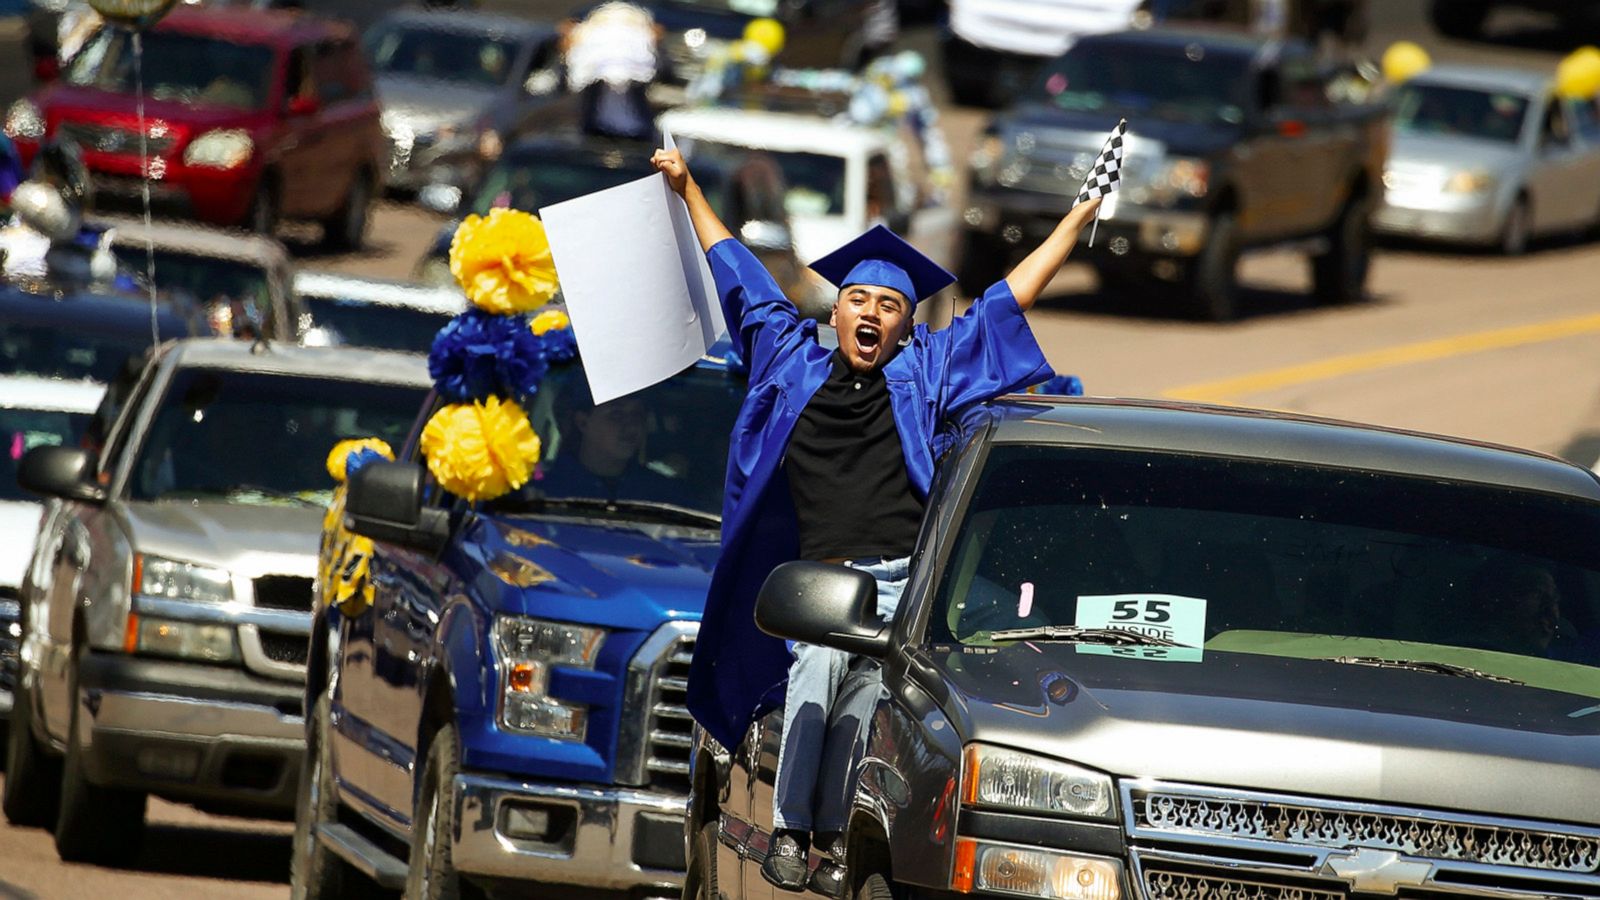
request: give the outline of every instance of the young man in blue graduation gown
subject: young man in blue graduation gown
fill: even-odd
[[[737,746],[758,710],[785,701],[784,732],[774,796],[774,838],[762,871],[769,881],[791,891],[805,887],[809,836],[830,841],[845,823],[814,821],[812,808],[829,709],[849,661],[843,652],[801,644],[792,648],[758,630],[752,617],[756,595],[770,571],[783,562],[802,558],[846,564],[870,573],[879,581],[879,614],[892,617],[902,590],[935,466],[935,433],[941,421],[967,407],[1043,381],[1053,374],[1026,321],[1025,314],[1069,254],[1099,201],[1079,204],[1042,244],[944,330],[913,325],[914,305],[954,282],[954,277],[880,225],[810,267],[841,290],[829,320],[838,337],[838,351],[819,345],[814,321],[803,318],[752,254],[736,240],[707,204],[677,151],[657,151],[652,161],[686,202],[701,245],[707,253],[731,335],[749,368],[749,388],[730,441],[720,560],[713,575],[689,680],[689,707],[702,727],[726,747]]]

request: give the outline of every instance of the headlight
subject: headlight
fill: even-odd
[[[968,838],[957,838],[956,859],[951,888],[959,893],[986,892],[1022,895],[1050,900],[1118,900],[1121,896],[1121,864],[1114,859],[1002,844]]]
[[[212,603],[227,603],[234,599],[231,576],[228,571],[158,557],[141,555],[135,558],[134,581],[135,593],[156,598]]]
[[[247,132],[237,129],[220,129],[205,133],[191,143],[184,154],[185,165],[232,169],[247,162],[253,153],[254,144]]]
[[[581,741],[585,735],[588,709],[586,705],[553,699],[547,695],[552,667],[592,669],[606,632],[602,629],[521,617],[504,616],[497,619],[494,628],[494,645],[501,677],[501,724],[508,729],[564,740]]]
[[[1170,205],[1184,198],[1201,199],[1207,194],[1209,183],[1209,166],[1203,159],[1177,158],[1168,161],[1149,181],[1140,186],[1147,191],[1149,200],[1161,205]]]
[[[135,653],[166,656],[209,662],[231,662],[239,658],[234,630],[232,625],[185,622],[136,615],[130,617],[125,649]]]
[[[964,750],[962,801],[969,806],[1105,819],[1116,819],[1112,780],[1107,775],[1064,762],[978,744],[969,744]]]
[[[43,115],[39,107],[30,100],[25,98],[15,101],[8,110],[4,123],[4,133],[12,139],[38,140],[44,137],[46,129]]]
[[[1453,173],[1446,182],[1444,188],[1445,192],[1466,194],[1479,193],[1489,190],[1494,184],[1493,176],[1486,171],[1477,170],[1473,171],[1458,171]]]

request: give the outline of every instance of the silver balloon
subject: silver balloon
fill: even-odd
[[[33,181],[24,181],[15,188],[11,200],[12,209],[23,224],[54,241],[68,240],[77,235],[81,224],[80,216],[65,200],[57,189],[47,184]]]

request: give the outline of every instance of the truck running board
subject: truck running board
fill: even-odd
[[[386,889],[404,889],[407,876],[407,865],[346,825],[333,823],[326,823],[316,826],[315,838],[336,855]]]

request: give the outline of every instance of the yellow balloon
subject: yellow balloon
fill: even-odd
[[[1428,69],[1431,65],[1431,59],[1427,51],[1412,41],[1398,41],[1391,45],[1384,53],[1381,60],[1382,69],[1385,79],[1391,83],[1396,84],[1403,82]]]
[[[1588,99],[1600,93],[1600,48],[1585,46],[1568,55],[1558,64],[1555,81],[1557,94],[1573,99]]]
[[[783,25],[772,18],[757,18],[748,23],[743,32],[743,39],[760,47],[767,52],[769,58],[774,57],[781,52],[785,44],[785,33]]]

